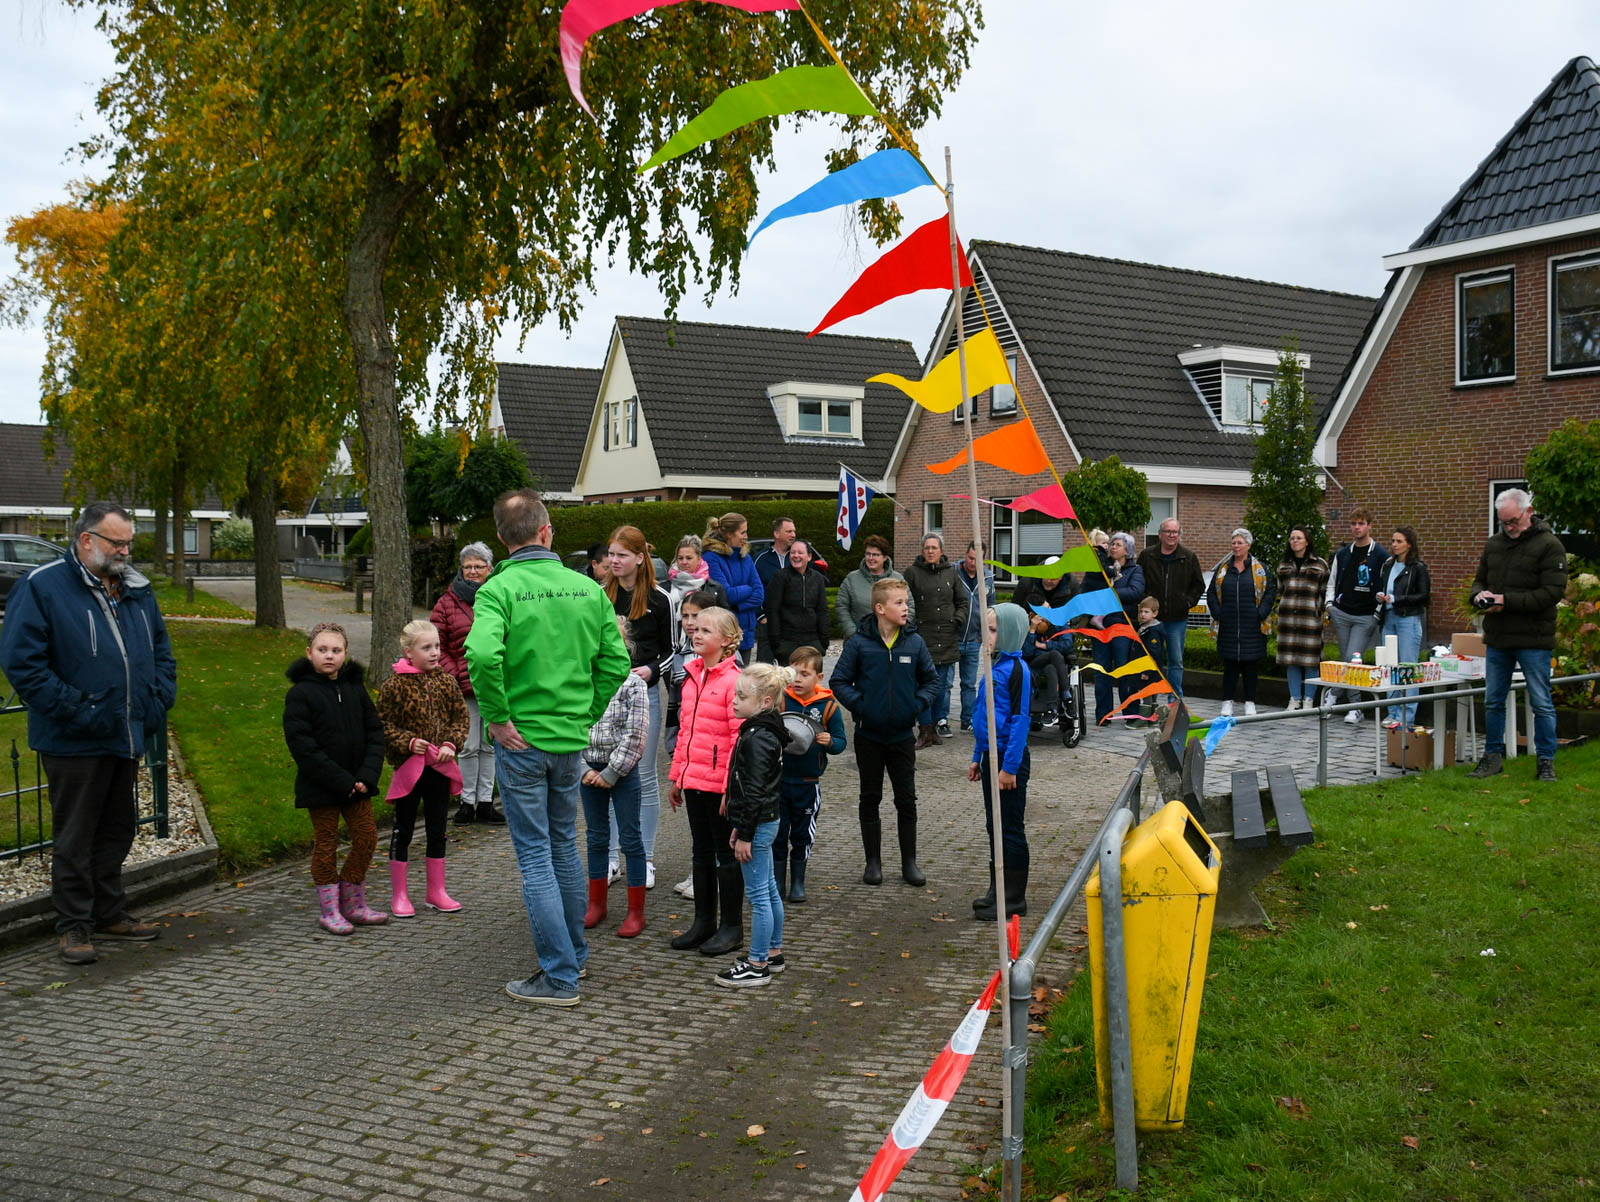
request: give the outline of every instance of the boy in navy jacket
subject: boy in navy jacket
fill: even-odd
[[[884,578],[872,585],[873,614],[864,618],[847,640],[830,682],[835,695],[856,720],[856,753],[860,783],[859,816],[866,862],[863,884],[882,884],[880,808],[885,770],[889,773],[897,816],[903,880],[916,887],[927,883],[916,862],[915,730],[919,714],[933,704],[939,680],[926,644],[909,621],[909,588],[903,580]]]
[[[805,870],[815,838],[817,818],[821,808],[820,779],[827,766],[827,757],[841,753],[847,747],[843,711],[832,692],[821,684],[824,657],[822,651],[810,645],[798,647],[788,658],[795,679],[784,695],[783,712],[804,714],[817,732],[812,746],[805,752],[784,754],[780,793],[779,827],[773,845],[774,867],[780,894],[792,902],[805,903]],[[785,894],[783,869],[788,855],[789,883]]]
[[[1006,916],[1027,914],[1025,895],[1031,859],[1024,824],[1027,786],[1030,773],[1028,700],[1032,693],[1030,671],[1020,652],[1028,631],[1028,617],[1020,607],[1009,603],[992,608],[986,620],[986,636],[993,658],[994,702],[998,744],[1001,824],[1005,859],[1004,875]],[[996,920],[996,885],[993,867],[994,837],[991,801],[989,732],[985,704],[987,681],[979,678],[973,758],[968,771],[969,780],[982,780],[984,811],[990,846],[989,892],[972,902],[977,920]]]

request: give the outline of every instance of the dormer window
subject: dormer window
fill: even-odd
[[[1260,428],[1276,374],[1279,352],[1267,349],[1227,346],[1197,346],[1177,356],[1186,376],[1216,425],[1225,432],[1250,433]],[[1310,369],[1309,355],[1300,352],[1297,356],[1302,372]]]
[[[786,441],[835,441],[862,442],[862,410],[864,387],[789,381],[770,386],[767,391]]]

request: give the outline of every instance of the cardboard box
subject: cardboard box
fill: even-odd
[[[1431,729],[1410,730],[1406,735],[1404,767],[1408,770],[1423,770],[1432,768],[1435,731]],[[1401,767],[1401,730],[1393,729],[1387,732],[1388,751],[1387,759],[1390,766]],[[1455,763],[1455,731],[1450,731],[1444,734],[1444,761],[1447,766]]]
[[[1457,633],[1452,636],[1452,650],[1456,655],[1482,658],[1487,654],[1483,636],[1478,633]]]

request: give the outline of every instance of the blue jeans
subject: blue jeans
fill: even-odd
[[[1535,716],[1533,736],[1536,756],[1540,759],[1553,759],[1556,749],[1556,727],[1551,684],[1553,652],[1541,649],[1501,649],[1491,645],[1486,648],[1485,753],[1503,755],[1505,751],[1505,732],[1507,697],[1514,667],[1521,667]]]
[[[1423,637],[1423,620],[1421,615],[1403,616],[1389,614],[1384,618],[1383,635],[1395,635],[1398,641],[1398,661],[1402,663],[1413,663],[1419,661]],[[1418,705],[1414,701],[1407,704],[1393,704],[1388,709],[1389,720],[1414,724]],[[1408,689],[1393,696],[1402,697],[1414,697],[1418,695],[1418,689]]]
[[[641,834],[644,860],[653,862],[653,851],[660,821],[660,795],[658,777],[658,750],[662,735],[664,715],[660,683],[647,687],[649,710],[649,731],[643,756],[631,775],[638,779],[640,787],[639,806],[637,820]],[[620,849],[618,834],[624,820],[619,812],[610,836],[609,851],[611,859],[615,860]]]
[[[950,704],[950,694],[955,677],[956,663],[952,662],[947,664],[935,665],[937,680],[937,689],[934,702],[931,707],[921,712],[920,721],[925,725],[932,725],[948,719]]]
[[[640,829],[640,807],[641,785],[638,768],[621,777],[610,789],[581,783],[580,790],[586,825],[587,868],[589,880],[606,880],[610,840],[619,839],[621,850],[626,854],[627,884],[630,888],[646,885],[645,852]],[[588,766],[598,771],[605,766],[603,762],[590,762]],[[609,819],[614,808],[617,820],[614,829]]]
[[[752,859],[740,865],[752,916],[752,927],[747,960],[758,963],[766,962],[771,946],[782,946],[784,908],[776,885],[772,848],[779,822],[774,820],[757,824],[752,841]]]
[[[586,903],[586,879],[577,848],[576,817],[578,808],[581,752],[551,753],[532,747],[517,752],[498,745],[495,752],[496,774],[522,881],[523,895],[540,968],[554,987],[576,990],[579,972],[589,958],[583,924]]]
[[[981,643],[975,640],[961,642],[958,646],[959,652],[961,723],[963,729],[971,727],[977,722],[976,708],[976,689],[979,676]]]
[[[1183,690],[1183,671],[1185,643],[1188,626],[1186,618],[1177,620],[1160,622],[1167,642],[1167,663],[1165,667],[1165,674],[1168,682],[1175,691],[1181,695]]]

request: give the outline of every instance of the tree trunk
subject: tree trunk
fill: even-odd
[[[283,628],[286,624],[283,590],[277,544],[276,521],[278,506],[276,477],[257,460],[250,464],[246,478],[249,512],[253,530],[255,575],[256,626],[264,628]]]
[[[167,509],[164,501],[158,501],[154,509],[155,519],[154,543],[152,559],[158,571],[166,562],[167,550]]]
[[[360,428],[367,463],[365,499],[371,522],[373,559],[371,683],[377,686],[387,674],[388,651],[397,648],[401,629],[411,618],[411,585],[409,536],[404,495],[402,430],[397,401],[396,356],[383,293],[384,273],[406,206],[416,191],[394,178],[381,159],[369,174],[364,207],[347,256],[347,276],[343,310],[357,368]]]
[[[180,458],[174,466],[172,478],[172,522],[173,536],[171,581],[175,587],[182,587],[185,581],[186,567],[184,548],[184,530],[186,514],[185,483],[185,468]]]

